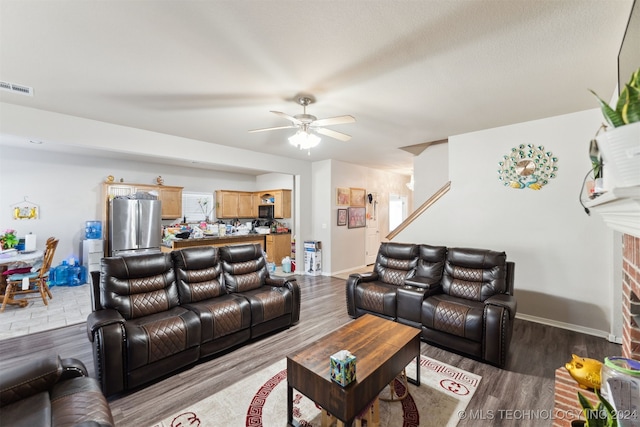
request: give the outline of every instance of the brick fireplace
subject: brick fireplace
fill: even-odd
[[[622,337],[622,356],[640,361],[640,238],[629,234],[623,234],[622,293],[623,332]],[[580,408],[577,401],[577,392],[581,391],[592,404],[598,403],[594,392],[580,390],[577,384],[564,367],[559,367],[555,373],[554,419],[553,427],[570,427],[571,420],[580,419]]]
[[[623,317],[623,332],[622,355],[625,357],[640,360],[640,254],[640,238],[625,233],[623,240],[623,305],[622,309]]]

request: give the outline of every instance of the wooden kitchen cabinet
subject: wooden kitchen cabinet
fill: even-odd
[[[118,196],[126,196],[134,194],[138,192],[147,192],[154,191],[158,193],[158,200],[162,201],[161,208],[161,213],[162,219],[174,219],[182,217],[182,195],[183,187],[168,186],[126,183],[105,183],[103,191],[105,196],[104,201],[108,204],[109,199]]]
[[[253,193],[251,192],[221,190],[216,192],[216,218],[251,218],[255,217],[253,210]]]
[[[282,259],[288,256],[291,256],[291,236],[290,232],[285,234],[267,234],[265,240],[265,250],[269,262],[273,262],[277,265],[282,265]]]
[[[254,217],[253,204],[253,193],[249,192],[238,192],[238,213],[237,218],[252,218],[257,216],[256,214]]]
[[[291,190],[278,189],[280,190],[274,190],[262,191],[258,193],[258,204],[265,205],[270,204],[274,204],[274,218],[278,219],[287,218],[291,218]]]
[[[182,217],[182,195],[183,187],[163,186],[158,186],[159,195],[159,199],[162,203],[162,219],[176,219]]]
[[[221,190],[216,191],[216,218],[258,218],[258,205],[270,204],[274,204],[274,218],[278,219],[291,218],[291,190],[280,189],[256,192]]]

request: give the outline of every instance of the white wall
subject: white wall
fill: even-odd
[[[56,263],[71,256],[78,257],[81,252],[81,242],[84,237],[84,221],[102,219],[102,183],[109,174],[114,175],[118,181],[121,176],[128,183],[153,184],[157,175],[163,175],[165,185],[183,186],[187,191],[213,192],[217,189],[256,191],[256,177],[250,175],[138,162],[48,152],[32,148],[2,147],[0,159],[0,228],[16,228],[20,236],[32,232],[38,236],[38,246],[42,247],[47,237],[55,236],[60,239],[55,258]],[[13,220],[10,206],[25,199],[40,206],[40,218],[36,220]]]
[[[411,179],[407,176],[378,170],[348,163],[331,160],[331,179],[315,184],[316,177],[314,174],[314,185],[322,185],[329,190],[322,209],[330,227],[331,245],[332,250],[330,264],[324,261],[330,267],[329,271],[335,273],[361,267],[365,265],[366,228],[356,228],[350,229],[346,226],[337,226],[337,208],[346,208],[346,206],[336,206],[336,188],[341,187],[365,188],[367,194],[374,192],[378,194],[378,223],[382,240],[389,232],[388,210],[390,193],[407,196],[411,207],[412,193],[405,184]]]
[[[448,156],[448,143],[442,143],[430,146],[418,156],[414,158],[414,206],[417,208],[442,187],[449,179]]]
[[[451,190],[437,203],[397,237],[395,241],[408,241],[438,245],[474,247],[505,251],[509,260],[516,262],[515,284],[519,315],[604,336],[611,331],[612,292],[612,234],[600,218],[586,215],[577,200],[583,178],[590,168],[588,146],[602,120],[600,111],[596,109],[572,114],[450,137],[448,150]],[[558,158],[558,176],[539,191],[527,189],[518,190],[503,186],[497,178],[498,162],[516,145],[530,143],[542,146]],[[421,156],[433,155],[429,148]],[[422,183],[416,182],[417,189]]]

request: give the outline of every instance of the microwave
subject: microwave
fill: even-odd
[[[258,208],[258,217],[261,219],[274,219],[274,205],[259,205]]]

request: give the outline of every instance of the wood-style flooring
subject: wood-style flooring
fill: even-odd
[[[345,307],[345,279],[320,276],[298,276],[302,296],[301,319],[298,325],[255,341],[222,355],[197,364],[134,392],[110,398],[110,405],[117,425],[138,427],[151,425],[188,405],[230,385],[236,381],[301,349],[319,337],[350,321]],[[620,346],[596,337],[516,319],[507,366],[501,369],[422,343],[421,352],[425,355],[482,376],[479,387],[467,409],[468,413],[482,410],[484,414],[492,413],[493,420],[462,420],[458,426],[551,426],[551,420],[538,417],[534,411],[546,410],[550,414],[553,408],[554,388],[554,371],[570,360],[572,353],[602,360],[605,356],[620,355]],[[72,357],[82,360],[93,375],[93,359],[84,324],[3,340],[0,346],[0,369],[9,369],[27,360],[42,356],[59,354],[63,357]]]

